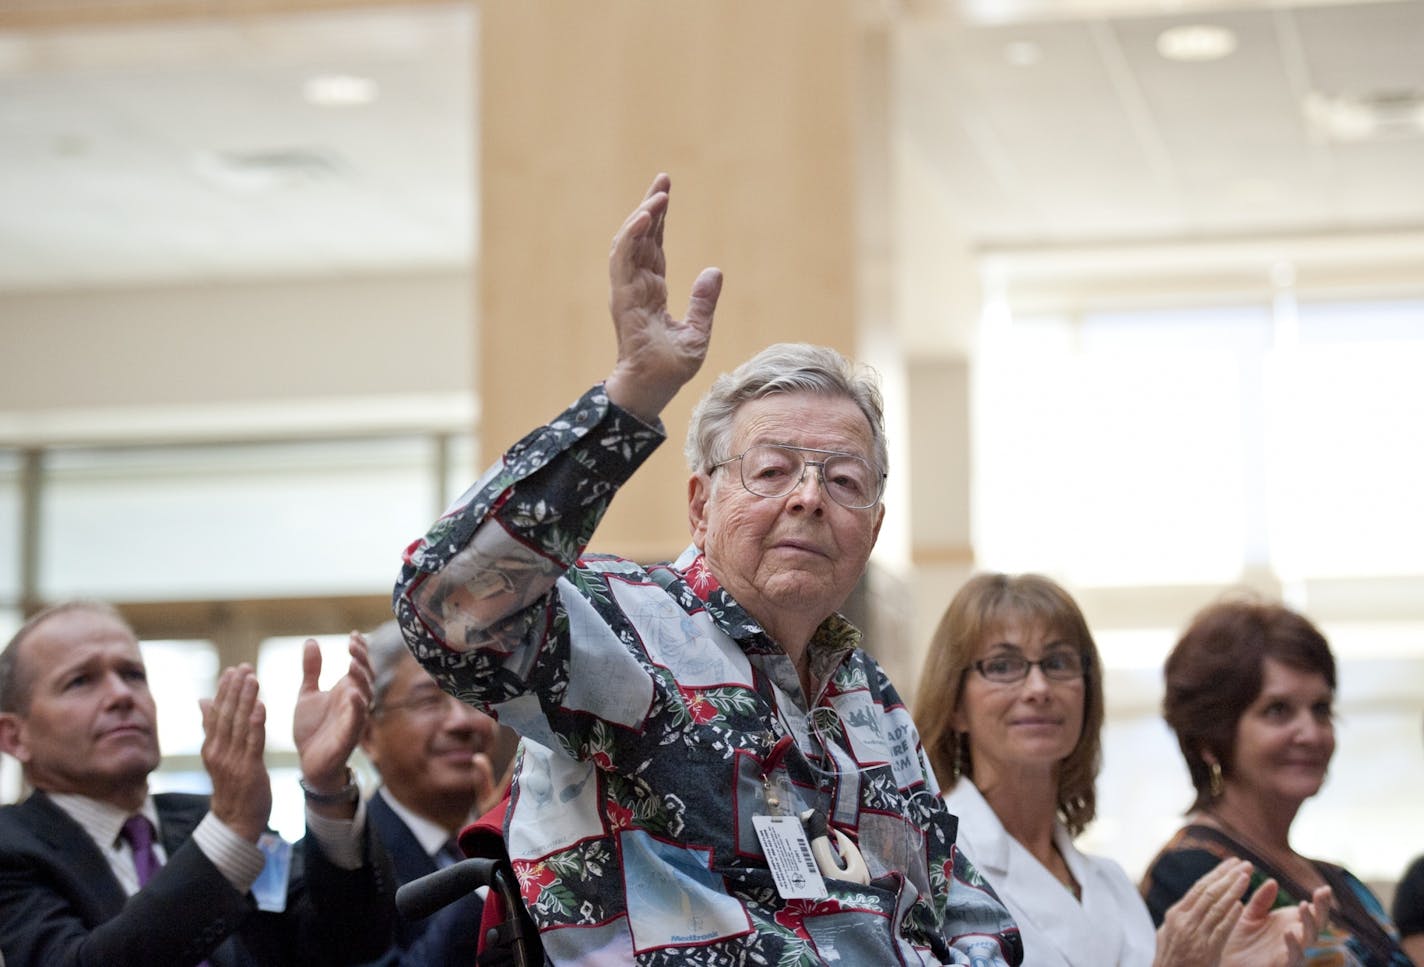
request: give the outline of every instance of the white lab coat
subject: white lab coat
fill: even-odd
[[[1082,902],[1020,843],[1009,836],[995,813],[972,782],[962,779],[944,798],[950,811],[959,817],[957,842],[999,895],[1021,928],[1025,954],[1023,967],[1150,967],[1155,951],[1155,929],[1143,900],[1119,864],[1107,858],[1086,855],[1078,851],[1063,826],[1055,827],[1055,842],[1082,891]]]

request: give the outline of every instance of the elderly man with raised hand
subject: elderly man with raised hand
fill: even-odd
[[[212,782],[212,797],[148,793],[148,777],[160,764],[155,707],[136,635],[115,609],[102,603],[80,601],[57,605],[29,619],[0,655],[0,749],[18,759],[34,792],[22,803],[0,808],[0,949],[12,964],[168,967],[355,963],[378,955],[390,945],[395,887],[384,855],[366,831],[358,792],[346,762],[361,734],[371,687],[364,645],[353,635],[349,672],[326,692],[317,687],[322,658],[315,642],[308,640],[293,726],[307,802],[308,835],[295,851],[266,830],[273,798],[264,760],[266,720],[253,669],[245,664],[223,671],[214,699],[202,701],[203,762]]]
[[[954,848],[955,821],[943,807],[908,713],[878,665],[858,646],[861,633],[836,613],[861,577],[881,525],[887,459],[880,393],[872,377],[831,350],[805,345],[775,345],[717,381],[695,411],[688,439],[691,546],[676,562],[647,568],[618,557],[580,556],[614,494],[665,436],[659,413],[703,364],[722,279],[716,268],[698,275],[684,320],[667,312],[662,241],[670,181],[661,174],[614,237],[609,266],[617,358],[610,375],[554,421],[523,438],[409,553],[396,593],[397,614],[413,652],[448,691],[496,714],[525,737],[505,833],[522,892],[552,962],[590,964],[1018,964],[1018,930],[996,896]]]

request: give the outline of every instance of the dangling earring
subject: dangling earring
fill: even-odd
[[[1224,790],[1224,783],[1222,770],[1219,762],[1214,760],[1208,763],[1209,777],[1209,792],[1212,799],[1216,799],[1220,798]]]
[[[957,783],[964,773],[964,768],[967,757],[967,735],[963,733],[956,733],[954,753],[952,764],[952,781]]]

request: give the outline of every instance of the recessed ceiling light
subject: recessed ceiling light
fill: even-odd
[[[1424,90],[1398,89],[1369,92],[1362,95],[1346,95],[1328,96],[1315,91],[1305,96],[1302,106],[1303,112],[1313,131],[1327,139],[1338,142],[1424,136]]]
[[[356,106],[368,104],[375,100],[378,92],[378,85],[371,79],[349,75],[330,74],[311,77],[304,83],[303,94],[307,102],[320,106]]]
[[[1207,24],[1192,24],[1168,28],[1159,34],[1156,45],[1160,55],[1169,60],[1188,62],[1201,62],[1221,59],[1229,55],[1237,48],[1236,34],[1228,28]]]
[[[230,192],[240,194],[257,194],[331,179],[341,173],[342,165],[337,155],[323,149],[298,147],[239,151],[201,151],[194,155],[193,166],[198,175],[211,184]]]
[[[1003,50],[1004,59],[1009,64],[1016,67],[1030,67],[1042,61],[1042,49],[1038,44],[1028,41],[1015,41],[1006,44]]]

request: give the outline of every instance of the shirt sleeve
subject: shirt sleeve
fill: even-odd
[[[600,384],[587,392],[560,416],[514,445],[408,552],[395,591],[394,607],[413,653],[439,681],[463,699],[484,708],[530,689],[532,666],[550,632],[555,582],[577,561],[618,489],[665,437],[661,426],[648,426],[610,402]]]
[[[203,818],[193,832],[192,839],[196,845],[239,893],[246,893],[258,877],[264,865],[263,855],[256,846],[235,832],[209,811]]]
[[[358,803],[355,815],[349,820],[331,819],[318,814],[309,807],[305,811],[306,827],[325,857],[335,867],[349,871],[361,868],[364,860],[363,849],[366,804],[362,799]]]
[[[991,884],[979,872],[964,852],[956,846],[953,852],[953,874],[950,879],[945,921],[946,939],[953,950],[967,958],[966,963],[996,967],[1017,967],[1024,962],[1023,940],[1018,926]]]
[[[192,838],[196,845],[239,893],[247,893],[260,874],[265,861],[261,850],[234,831],[209,811],[193,832]],[[345,870],[357,870],[363,865],[362,849],[365,802],[358,804],[356,815],[350,820],[334,820],[323,817],[308,809],[306,813],[307,829],[333,865]]]
[[[1221,858],[1205,850],[1185,849],[1162,854],[1149,869],[1143,882],[1143,895],[1155,926],[1160,927],[1168,909],[1185,895],[1197,881],[1207,874],[1221,862]]]

